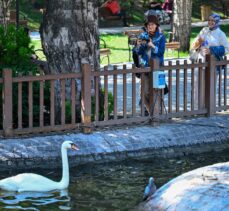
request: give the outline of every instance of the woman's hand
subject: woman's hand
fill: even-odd
[[[203,54],[205,55],[210,54],[210,49],[206,47],[202,49]]]
[[[153,44],[151,38],[150,41],[148,43],[148,47],[153,48],[155,48],[155,45]]]
[[[140,45],[142,44],[142,40],[138,38],[137,41],[138,42],[135,44]]]

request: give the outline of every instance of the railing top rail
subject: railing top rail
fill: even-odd
[[[82,73],[63,73],[61,74],[45,75],[29,76],[21,76],[15,77],[13,78],[13,82],[28,82],[37,81],[52,80],[67,79],[76,78],[80,78],[82,77]]]
[[[141,72],[142,73],[146,73],[150,72],[150,68],[133,68],[131,69],[124,69],[116,70],[118,69],[107,71],[96,71],[91,73],[92,76],[100,76],[115,75],[122,74],[137,73]]]
[[[161,70],[165,70],[176,69],[183,69],[192,68],[207,67],[208,63],[206,62],[204,63],[196,63],[180,64],[176,64],[161,66],[160,67]]]
[[[226,65],[229,64],[229,60],[224,60],[220,61],[216,61],[216,66]]]

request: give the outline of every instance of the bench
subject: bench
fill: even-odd
[[[173,41],[175,42],[170,42],[166,43],[165,48],[167,49],[167,53],[169,49],[172,50],[177,50],[178,52],[178,59],[179,57],[179,52],[180,46],[180,42],[177,42]]]
[[[121,17],[117,15],[113,15],[111,11],[109,9],[102,7],[100,7],[99,10],[99,25],[104,27],[115,26],[123,26],[123,21]],[[130,20],[132,18],[130,17],[126,17],[126,20]]]
[[[131,61],[132,48],[134,47],[138,38],[139,34],[140,34],[144,31],[142,29],[138,29],[136,30],[128,30],[124,31],[124,35],[127,35],[128,37],[128,43],[129,57],[129,61]]]
[[[102,62],[102,59],[106,57],[108,58],[108,64],[110,64],[110,61],[109,56],[111,53],[110,49],[108,48],[104,48],[100,49],[100,62]]]
[[[10,10],[10,13],[8,23],[11,24],[16,24],[16,10]],[[24,19],[20,19],[19,21],[19,25],[25,27],[27,27],[28,23],[28,22],[25,18],[24,16]]]

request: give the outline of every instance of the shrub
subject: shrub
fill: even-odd
[[[30,38],[24,28],[20,27],[17,31],[14,25],[9,25],[6,31],[5,32],[2,26],[0,26],[0,70],[2,74],[2,68],[11,68],[13,71],[13,76],[17,76],[20,73],[24,75],[29,73],[27,72],[31,72],[35,73],[37,69],[35,65],[30,62],[31,60],[31,56],[34,51],[34,47],[31,45],[31,41]]]
[[[104,89],[102,89],[100,90],[99,101],[99,120],[104,120]],[[111,115],[114,109],[114,100],[112,92],[108,92],[108,117],[110,118]],[[91,116],[93,122],[95,119],[95,96],[92,96],[92,100],[91,102],[92,106],[91,107],[92,109]]]
[[[0,26],[0,75],[2,78],[2,71],[4,68],[8,68],[12,70],[13,77],[20,75],[27,75],[30,71],[34,76],[37,71],[36,65],[31,63],[31,56],[34,51],[34,47],[31,45],[31,41],[29,36],[25,29],[21,27],[17,31],[15,25],[9,25],[6,30],[6,32],[2,26]],[[22,100],[22,105],[23,111],[22,109],[23,122],[28,122],[28,84],[23,82],[22,91],[23,89]],[[17,111],[18,105],[18,84],[13,83],[13,116],[14,126],[18,125],[17,124],[18,115]],[[34,100],[34,104],[39,103],[39,96],[38,91],[33,96]],[[34,82],[33,86],[33,90],[39,90],[39,84]],[[34,106],[34,115],[37,115],[38,109]],[[2,98],[0,98],[0,102],[1,106],[0,108],[2,109]],[[2,86],[0,86],[0,93],[2,90]],[[0,128],[1,126],[2,121],[0,121]],[[0,116],[0,120],[2,120],[2,116]],[[1,113],[2,115],[2,110]]]

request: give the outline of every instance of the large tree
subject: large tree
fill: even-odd
[[[181,50],[184,51],[188,51],[190,46],[191,25],[192,5],[192,0],[174,0],[173,17],[173,30],[176,41],[177,39],[181,44]]]
[[[98,0],[48,0],[46,3],[46,9],[43,18],[43,22],[41,26],[41,30],[42,46],[47,59],[48,67],[48,71],[45,72],[55,74],[73,72],[81,72],[82,64],[90,64],[94,70],[98,70],[99,66],[99,42],[98,17]],[[58,80],[55,85],[55,104],[56,120],[59,121],[61,110],[60,85]],[[76,108],[79,112],[80,100],[80,82],[76,84],[77,93],[76,96]],[[65,84],[70,87],[69,81]],[[66,97],[71,96],[68,92]]]
[[[42,39],[42,46],[48,62],[50,72],[54,73],[75,72],[81,72],[81,64],[88,63],[95,69],[98,69],[99,65],[99,45],[98,16],[98,4],[97,0],[64,0],[66,1],[58,0],[48,0],[47,3],[44,15],[41,29]]]
[[[11,1],[12,0],[0,0],[0,25],[2,24],[4,27],[5,29],[7,26],[7,17],[9,8]]]

